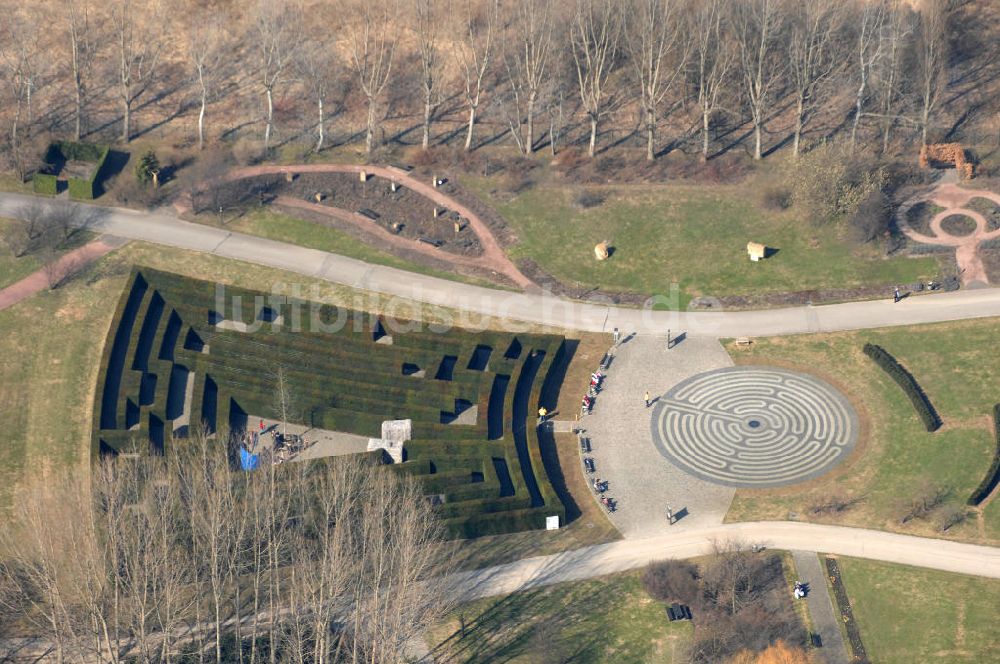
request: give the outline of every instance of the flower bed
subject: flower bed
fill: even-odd
[[[838,612],[845,626],[852,655],[852,662],[865,663],[869,662],[862,640],[859,628],[853,614],[846,588],[843,583],[840,570],[836,559],[827,557],[825,561],[828,576],[832,586],[837,605]]]

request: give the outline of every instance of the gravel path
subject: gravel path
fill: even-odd
[[[642,399],[646,390],[654,400],[678,383],[695,374],[732,365],[732,360],[717,340],[704,338],[687,338],[668,351],[665,347],[665,337],[637,336],[621,344],[617,350],[592,413],[582,420],[582,426],[591,440],[597,476],[609,483],[607,494],[617,501],[618,510],[610,515],[611,520],[626,538],[642,537],[721,524],[736,489],[695,478],[669,462],[659,453],[652,440],[651,419],[654,408],[646,408]],[[664,516],[668,505],[680,519],[670,526]]]
[[[808,585],[809,591],[806,600],[812,622],[812,632],[819,635],[821,645],[817,653],[826,664],[847,664],[850,660],[832,603],[825,575],[816,552],[809,551],[793,550],[792,554],[798,576],[798,580]]]

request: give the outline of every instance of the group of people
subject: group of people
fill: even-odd
[[[590,413],[598,392],[600,391],[604,376],[603,371],[599,368],[592,374],[587,394],[583,397],[581,405],[581,415],[586,415]]]
[[[796,599],[801,599],[805,597],[807,593],[805,584],[798,580],[795,584],[793,594]]]

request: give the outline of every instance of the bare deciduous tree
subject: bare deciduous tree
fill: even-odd
[[[94,18],[91,13],[88,0],[67,0],[65,13],[67,34],[70,51],[70,69],[74,98],[74,138],[80,141],[84,130],[84,107],[88,84],[91,78],[94,61],[97,53],[97,42],[95,38]]]
[[[387,0],[380,9],[367,2],[362,2],[358,16],[350,28],[352,59],[359,83],[367,102],[367,116],[365,145],[367,153],[371,153],[375,146],[375,134],[378,127],[378,105],[386,88],[390,82],[397,43],[396,32],[396,21],[398,13],[398,0]]]
[[[302,18],[297,4],[288,0],[258,0],[254,17],[254,35],[259,49],[258,78],[264,93],[266,106],[265,115],[264,150],[269,150],[273,128],[274,96],[275,87],[282,81],[299,46],[300,29]]]
[[[606,86],[608,77],[614,67],[621,27],[621,13],[618,0],[577,0],[570,28],[570,43],[576,70],[581,101],[589,119],[590,131],[588,155],[594,157],[599,120],[606,111]]]
[[[413,0],[413,23],[416,33],[417,49],[421,65],[421,83],[423,91],[423,109],[422,148],[426,150],[430,145],[431,126],[435,111],[441,100],[440,90],[443,71],[440,49],[442,29],[447,8],[441,0]]]
[[[514,109],[517,117],[513,118],[512,133],[522,153],[531,154],[534,150],[535,137],[534,122],[539,95],[545,85],[553,41],[554,23],[552,3],[547,0],[515,0],[512,21],[513,35],[506,61]],[[522,105],[527,134],[522,136]]]
[[[193,15],[188,35],[187,56],[196,79],[199,101],[199,108],[197,126],[197,138],[199,151],[204,148],[205,136],[205,121],[208,104],[219,76],[226,52],[231,46],[228,39],[226,16],[223,9],[218,8],[211,11],[198,11]]]
[[[858,127],[863,113],[864,105],[868,100],[871,75],[882,54],[882,45],[881,34],[886,17],[887,8],[884,0],[859,0],[852,21],[855,27],[854,43],[855,71],[857,87],[854,97],[854,109],[850,139],[851,148],[856,145]]]
[[[754,146],[754,159],[762,159],[762,138],[763,128],[768,116],[772,91],[778,82],[780,67],[777,57],[779,53],[773,47],[782,32],[781,17],[777,0],[741,0],[734,5],[734,36],[740,55],[740,62],[745,94],[753,124]]]
[[[163,45],[161,5],[157,0],[137,6],[130,0],[119,0],[111,9],[110,17],[118,56],[118,82],[119,94],[122,104],[122,142],[129,143],[132,137],[132,114],[135,103],[153,86]]]
[[[708,159],[712,115],[719,110],[721,97],[735,56],[724,27],[724,6],[722,0],[706,0],[695,4],[693,27],[694,35],[694,76],[697,89],[697,104],[700,112],[702,140],[701,157],[703,161]]]
[[[902,88],[907,82],[902,71],[903,60],[907,50],[907,43],[911,36],[912,28],[908,9],[902,0],[890,0],[886,6],[886,14],[880,39],[882,44],[880,61],[875,64],[873,78],[880,97],[880,113],[882,124],[882,151],[887,152],[892,130],[898,119],[897,104],[902,96]]]
[[[495,41],[499,18],[499,0],[487,0],[482,15],[475,14],[472,0],[466,0],[464,12],[461,16],[458,30],[459,34],[454,41],[454,51],[461,68],[465,100],[469,110],[469,117],[464,149],[468,151],[472,149],[477,113],[481,103],[484,90],[484,82],[491,65],[495,49]]]
[[[679,0],[632,0],[626,10],[628,14],[626,18],[627,33],[625,42],[633,68],[633,77],[638,88],[646,134],[646,157],[650,162],[656,157],[655,136],[660,106],[674,84],[684,73],[690,51],[691,41],[685,33],[687,27],[683,21],[683,6]]]
[[[336,75],[340,65],[337,55],[333,34],[325,22],[308,23],[304,27],[304,36],[298,62],[299,73],[317,104],[316,142],[313,150],[319,152],[324,149],[326,140],[325,124],[326,120],[326,101],[336,80]]]
[[[840,7],[824,0],[803,0],[791,4],[788,54],[796,106],[796,113],[792,151],[795,158],[800,154],[802,134],[811,117],[812,111],[818,101],[817,94],[820,87],[836,69],[838,61],[835,41],[839,33],[842,19]]]
[[[926,146],[929,125],[944,85],[944,72],[948,57],[948,34],[947,29],[948,13],[947,0],[925,0],[920,4],[918,39],[916,52],[918,69],[918,86],[920,97],[920,112],[921,144]]]

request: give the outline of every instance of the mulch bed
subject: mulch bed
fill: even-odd
[[[273,194],[298,198],[315,204],[317,192],[324,197],[318,204],[356,212],[371,211],[372,222],[406,239],[417,240],[424,238],[441,242],[440,251],[474,258],[483,254],[482,246],[476,233],[453,211],[445,211],[437,218],[433,217],[434,203],[404,186],[394,192],[390,191],[390,183],[383,178],[370,177],[367,182],[361,182],[357,175],[346,173],[304,173],[297,175],[290,184],[282,177],[275,182],[273,175],[247,179],[251,181],[260,180],[274,183]],[[455,222],[460,222],[461,229],[456,235]]]
[[[843,583],[839,566],[836,559],[827,557],[825,561],[827,572],[833,588],[839,614],[845,626],[852,655],[852,661],[861,664],[865,664],[869,662],[861,637],[860,631],[855,620],[846,588]]]

